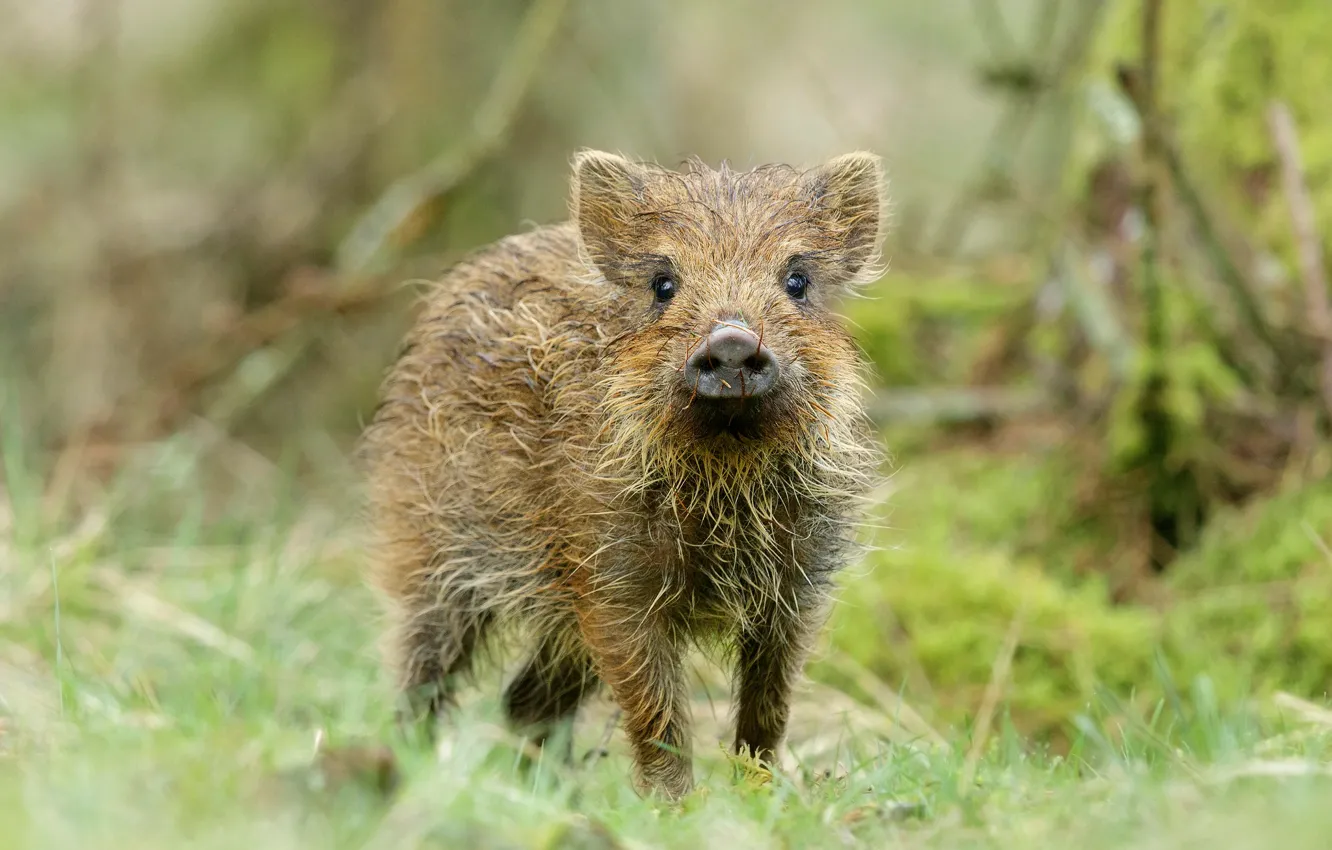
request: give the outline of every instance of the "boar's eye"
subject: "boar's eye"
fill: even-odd
[[[651,284],[657,303],[663,303],[668,302],[674,297],[676,290],[676,283],[674,279],[671,275],[663,273],[654,277]]]
[[[787,277],[785,283],[785,288],[788,295],[793,299],[799,301],[805,300],[806,295],[806,291],[809,285],[809,279],[803,272],[791,272]]]

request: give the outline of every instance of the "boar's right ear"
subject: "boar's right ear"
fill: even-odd
[[[593,150],[584,150],[574,156],[571,199],[572,215],[577,225],[581,241],[589,259],[603,269],[626,249],[635,214],[642,210],[642,195],[648,169],[619,155]]]

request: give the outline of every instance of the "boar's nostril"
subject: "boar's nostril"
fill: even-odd
[[[761,354],[757,352],[746,358],[743,364],[744,368],[756,371],[767,369],[772,362],[771,354],[765,348]]]
[[[703,398],[734,399],[757,397],[769,391],[776,382],[779,370],[776,359],[769,348],[753,332],[737,326],[725,325],[715,330],[696,346],[686,363],[684,373],[685,381],[696,395]]]

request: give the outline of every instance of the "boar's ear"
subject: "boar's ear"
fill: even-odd
[[[841,254],[841,262],[848,279],[856,278],[866,272],[878,253],[883,224],[885,198],[883,165],[879,156],[866,152],[853,152],[835,158],[805,173],[802,179],[803,194],[814,215],[823,222],[836,243],[835,251]]]
[[[626,249],[630,232],[635,229],[635,215],[643,210],[643,190],[646,182],[647,168],[615,154],[586,149],[574,157],[571,199],[572,215],[577,225],[583,246],[590,260],[605,269]]]

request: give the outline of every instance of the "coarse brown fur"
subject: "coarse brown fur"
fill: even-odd
[[[461,261],[434,287],[383,386],[382,400],[365,435],[377,555],[372,578],[390,604],[388,650],[403,693],[434,715],[449,703],[454,685],[494,634],[517,631],[530,643],[529,659],[505,692],[511,723],[540,736],[571,715],[593,687],[605,682],[621,708],[636,762],[636,787],[677,799],[693,786],[682,656],[692,645],[727,648],[737,670],[736,748],[769,760],[786,732],[790,695],[813,636],[824,621],[832,576],[853,554],[860,506],[877,473],[880,455],[862,412],[862,356],[831,310],[839,294],[875,275],[883,216],[882,170],[877,156],[852,153],[806,171],[776,165],[740,172],[693,163],[678,172],[600,152],[583,152],[574,161],[571,221],[506,238]],[[773,392],[740,405],[719,406],[694,397],[681,366],[713,327],[742,321],[776,356],[781,376]],[[795,268],[811,281],[805,300],[791,298],[783,284]],[[658,304],[651,281],[662,273],[677,281],[676,298]]]

